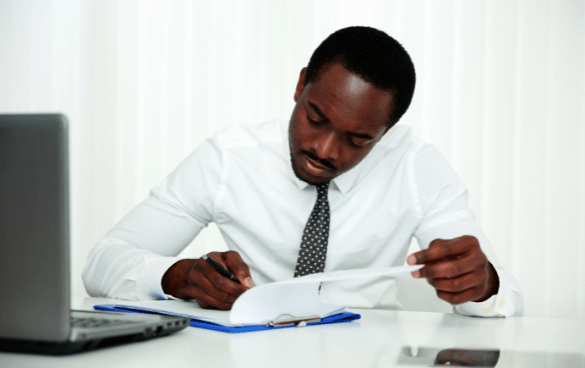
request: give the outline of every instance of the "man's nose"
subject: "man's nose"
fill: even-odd
[[[320,159],[330,160],[334,160],[338,159],[339,153],[339,146],[338,139],[335,134],[336,133],[332,132],[321,136],[317,141],[315,147],[316,152]]]

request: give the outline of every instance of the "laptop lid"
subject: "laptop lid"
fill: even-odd
[[[63,341],[68,338],[70,330],[70,294],[68,167],[67,121],[62,114],[37,114],[33,115],[0,115],[0,338]]]

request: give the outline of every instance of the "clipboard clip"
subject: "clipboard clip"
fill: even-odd
[[[289,314],[280,314],[277,318],[270,322],[267,326],[274,327],[278,327],[294,325],[298,327],[305,327],[309,323],[320,322],[321,318],[317,315],[308,316],[304,317],[296,317]]]

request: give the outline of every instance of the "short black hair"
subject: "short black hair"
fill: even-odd
[[[332,64],[339,63],[348,70],[378,88],[392,93],[394,98],[395,106],[389,118],[389,127],[393,126],[407,110],[413,98],[416,79],[414,66],[409,55],[400,43],[384,32],[371,27],[353,26],[336,31],[324,40],[317,48],[312,55],[306,70],[304,85],[316,81],[324,70]]]

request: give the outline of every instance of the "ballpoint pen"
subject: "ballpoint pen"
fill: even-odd
[[[219,273],[233,281],[240,284],[239,280],[234,276],[226,269],[219,263],[210,257],[206,256],[208,255],[203,255],[202,258]]]

